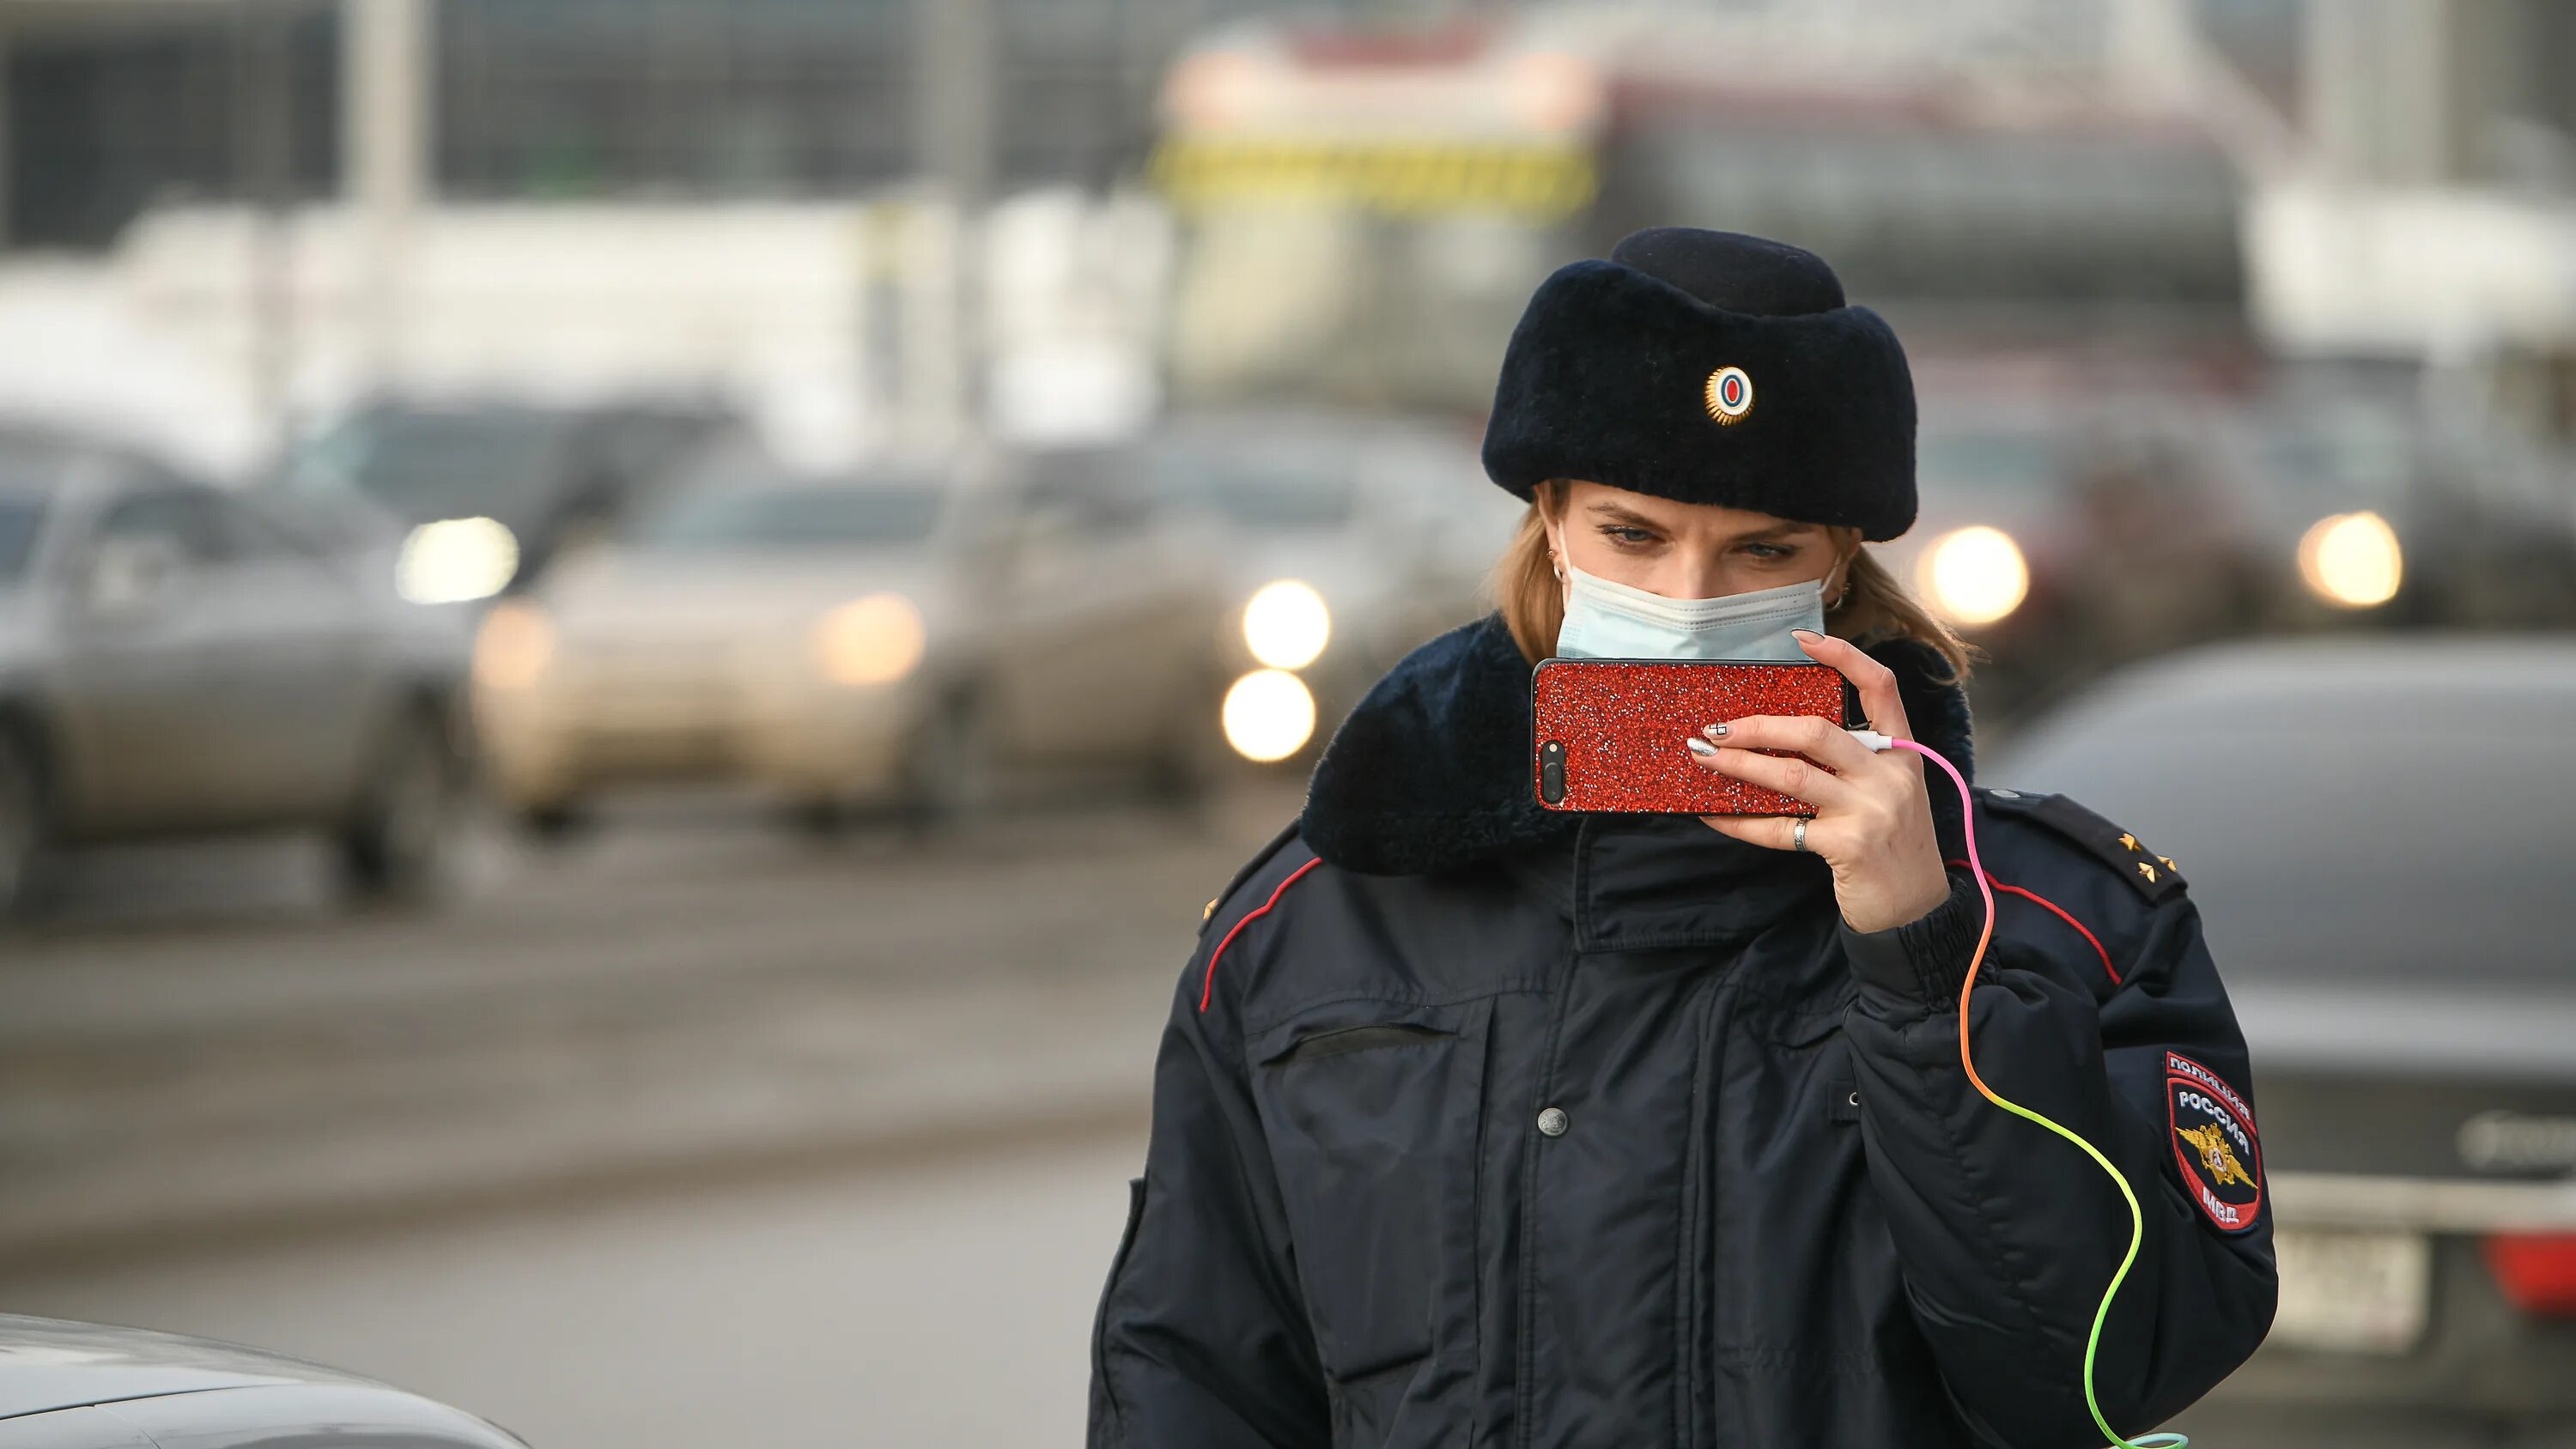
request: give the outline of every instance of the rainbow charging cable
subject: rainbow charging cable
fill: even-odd
[[[1970,788],[1958,769],[1935,751],[1915,741],[1890,737],[1874,731],[1852,730],[1853,738],[1876,752],[1900,747],[1924,756],[1950,776],[1961,797],[1969,863],[1985,902],[1985,921],[1961,989],[1958,1005],[1961,1062],[1971,1085],[1993,1105],[2044,1128],[2076,1146],[2111,1178],[2131,1211],[2132,1231],[2128,1249],[2103,1295],[2087,1338],[2084,1363],[2084,1396],[2095,1423],[2115,1449],[2183,1449],[2189,1438],[2177,1433],[2152,1433],[2135,1440],[2124,1438],[2107,1423],[2092,1384],[2100,1337],[2114,1298],[2135,1261],[2143,1239],[2143,1211],[2128,1181],[2098,1148],[2074,1131],[1993,1091],[1977,1073],[1970,1047],[1969,998],[1993,932],[1996,913],[1995,899],[1977,851]]]

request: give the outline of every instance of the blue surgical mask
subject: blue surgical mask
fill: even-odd
[[[1701,599],[1668,598],[1588,573],[1563,560],[1572,589],[1555,647],[1558,657],[1776,661],[1805,662],[1810,658],[1789,632],[1801,628],[1823,633],[1823,578],[1771,588]]]

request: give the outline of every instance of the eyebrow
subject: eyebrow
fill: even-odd
[[[1662,523],[1614,502],[1597,502],[1586,509],[1594,517],[1608,521],[1659,530],[1665,528]],[[1814,525],[1793,521],[1784,521],[1776,525],[1746,531],[1733,536],[1733,541],[1767,540],[1805,532]]]

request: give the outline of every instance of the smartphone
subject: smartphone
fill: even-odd
[[[1845,726],[1846,685],[1841,672],[1818,662],[1550,658],[1537,665],[1532,678],[1533,780],[1538,799],[1546,809],[1587,812],[1814,816],[1814,806],[1787,794],[1709,770],[1692,759],[1684,742],[1710,724],[1750,715],[1812,715]],[[1773,749],[1761,753],[1794,756],[1796,752]]]

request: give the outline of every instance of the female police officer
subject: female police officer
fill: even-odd
[[[1985,919],[1954,786],[1917,757],[1783,718],[1748,719],[1690,749],[1703,767],[1786,789],[1818,807],[1803,831],[1792,818],[1572,815],[1541,810],[1532,790],[1529,672],[1547,654],[1814,658],[1843,672],[1873,727],[1972,766],[1961,649],[1859,546],[1901,534],[1914,520],[1912,381],[1895,336],[1810,252],[1740,235],[1664,228],[1557,271],[1537,290],[1508,348],[1485,446],[1488,473],[1534,507],[1497,573],[1498,611],[1422,646],[1383,677],[1336,732],[1315,771],[1304,810],[1215,900],[1180,985],[1156,1065],[1151,1143],[1094,1328],[1090,1442],[1136,1449],[1254,1446],[1880,1446],[2101,1444],[2084,1368],[2097,1305],[2132,1238],[2120,1185],[2070,1145],[1977,1096],[1959,1060],[1958,1001]],[[1978,789],[1973,824],[1998,914],[1969,1007],[1977,1067],[1994,1087],[2099,1145],[2144,1209],[2139,1257],[2100,1332],[2089,1390],[2112,1429],[2135,1436],[2192,1402],[2249,1355],[2269,1326],[2276,1288],[2246,1053],[2182,878],[2131,834],[2062,795]]]

